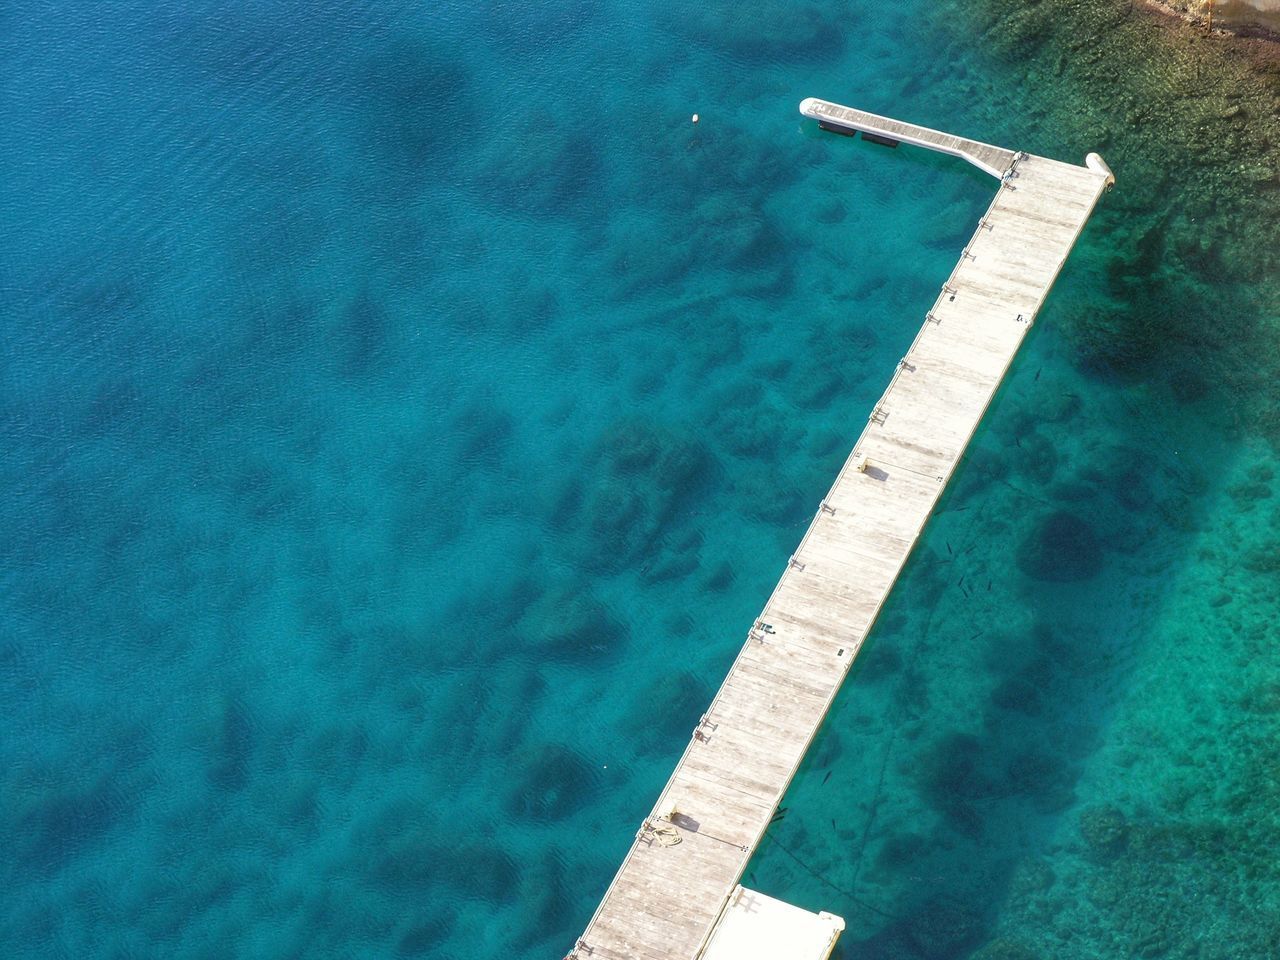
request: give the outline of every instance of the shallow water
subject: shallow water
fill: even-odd
[[[834,5],[504,4],[331,3],[110,5],[69,12],[21,2],[0,17],[4,241],[2,590],[0,779],[6,956],[561,956],[576,937],[989,197],[994,183],[946,159],[814,135],[794,109],[811,93],[1072,159],[1093,147],[1037,122],[1061,87],[1008,111],[1004,67],[915,2],[855,15]],[[1113,266],[1135,216],[1158,217],[1158,197],[1123,201],[1123,182],[1087,233],[849,682],[748,876],[759,889],[848,918],[847,956],[1261,956],[1280,928],[1272,847],[1276,795],[1266,761],[1280,706],[1274,683],[1275,480],[1253,409],[1206,358],[1218,348],[1207,304],[1263,329],[1258,285],[1141,287]],[[1107,326],[1179,303],[1179,348],[1129,363]]]

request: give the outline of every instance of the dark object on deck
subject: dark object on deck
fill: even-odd
[[[837,125],[824,120],[819,120],[819,128],[823,130],[843,136],[850,137],[855,137],[858,131]]]
[[[898,147],[900,141],[887,137],[865,131],[862,131],[862,138],[867,141],[880,145],[892,148]]]

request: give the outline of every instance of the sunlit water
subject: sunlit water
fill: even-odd
[[[823,136],[798,121],[796,102],[812,94],[1075,160],[1096,144],[1065,142],[999,101],[1000,78],[916,0],[857,13],[837,4],[329,3],[12,5],[0,15],[2,420],[0,844],[0,952],[12,957],[559,957],[571,946],[996,185],[955,161]],[[1266,748],[1280,708],[1269,614],[1276,600],[1274,474],[1229,391],[1179,358],[1135,381],[1080,355],[1054,329],[1081,312],[1131,308],[1107,267],[1117,216],[1102,211],[1065,273],[747,876],[764,891],[847,917],[846,957],[877,958],[1168,956],[1197,941],[1206,957],[1253,956],[1280,931]],[[1213,300],[1247,311],[1247,291],[1218,290]]]

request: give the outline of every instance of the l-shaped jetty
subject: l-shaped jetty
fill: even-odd
[[[801,102],[799,111],[824,129],[892,146],[907,144],[961,157],[999,180],[998,190],[903,358],[737,657],[591,919],[565,960],[711,960],[725,953],[724,942],[767,944],[785,922],[810,931],[808,953],[794,960],[826,960],[843,925],[837,916],[810,914],[738,887],[738,883],[886,598],[1101,194],[1115,183],[1111,171],[1096,153],[1081,166],[1009,150],[813,98]]]

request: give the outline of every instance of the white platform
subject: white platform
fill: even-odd
[[[816,914],[738,885],[735,889],[699,960],[828,960],[845,925],[843,919],[825,912]]]

